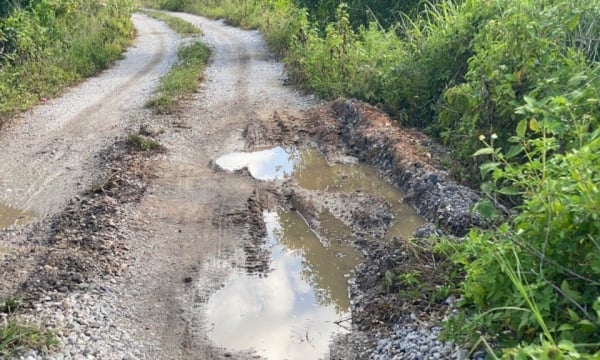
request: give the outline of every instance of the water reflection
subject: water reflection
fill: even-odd
[[[386,235],[386,239],[398,236],[406,238],[412,236],[415,230],[424,223],[423,218],[410,206],[403,201],[404,194],[396,187],[382,179],[374,168],[365,164],[336,164],[330,165],[326,159],[316,150],[305,150],[294,165],[293,176],[303,188],[310,190],[318,190],[334,192],[348,192],[360,191],[378,196],[386,200],[392,205],[392,209],[395,219]]]
[[[337,192],[348,192],[360,191],[372,194],[385,199],[391,204],[395,219],[385,237],[388,240],[396,236],[407,238],[411,236],[418,227],[422,225],[424,221],[411,206],[403,202],[403,193],[396,187],[382,180],[374,168],[365,164],[331,164],[315,149],[307,148],[300,151],[296,149],[285,149],[281,147],[274,148],[251,153],[241,152],[232,153],[218,158],[215,162],[221,168],[228,171],[234,171],[247,168],[254,178],[262,180],[270,180],[281,179],[291,176],[298,181],[299,186],[309,190]]]
[[[270,359],[316,359],[326,354],[331,336],[344,330],[334,322],[349,316],[349,306],[346,275],[359,262],[360,253],[339,241],[334,241],[326,248],[296,213],[266,212],[264,216],[268,234],[266,244],[272,251],[271,272],[265,277],[252,276],[245,273],[233,274],[224,288],[213,295],[207,305],[207,317],[214,326],[209,335],[215,342],[230,349],[243,350],[254,348],[258,354]]]
[[[34,213],[24,211],[10,207],[0,204],[0,229],[2,229],[11,226],[15,226],[24,224],[30,221],[34,218]]]
[[[281,147],[274,148],[250,153],[244,152],[235,152],[218,158],[215,162],[221,169],[228,171],[235,171],[247,168],[251,175],[255,178],[261,180],[271,180],[282,179],[288,176],[292,173],[298,154],[297,150],[286,150]]]

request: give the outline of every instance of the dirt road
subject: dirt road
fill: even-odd
[[[268,119],[275,111],[295,113],[309,106],[312,101],[283,85],[283,67],[272,58],[258,32],[238,30],[223,23],[185,14],[174,14],[202,28],[204,41],[213,49],[212,61],[206,72],[206,81],[197,94],[175,115],[159,117],[142,108],[158,79],[174,61],[174,54],[180,42],[172,32],[162,24],[141,15],[133,16],[138,36],[134,45],[114,67],[27,113],[3,133],[0,144],[0,200],[6,205],[32,214],[35,219],[27,227],[5,230],[0,239],[0,258],[4,263],[2,296],[31,292],[26,305],[36,311],[25,311],[24,319],[44,322],[59,330],[60,348],[50,358],[83,358],[213,359],[233,356],[228,352],[214,348],[207,339],[200,307],[221,282],[242,250],[241,242],[248,225],[230,218],[247,210],[247,201],[259,186],[249,177],[215,172],[209,162],[227,152],[245,150],[244,131],[255,122]],[[72,199],[95,185],[106,173],[106,151],[115,139],[122,138],[142,124],[156,130],[156,139],[169,150],[149,160],[151,180],[138,190],[144,196],[133,204],[117,205],[109,215],[110,239],[118,237],[128,250],[118,266],[119,278],[109,274],[87,274],[83,265],[67,266],[73,256],[81,262],[81,254],[60,256],[56,226],[67,213],[82,213],[82,224],[102,216],[84,212],[87,200],[73,204]],[[82,285],[31,290],[40,280],[30,280],[46,271],[57,273],[59,279],[45,282],[60,287],[75,276]],[[102,237],[86,228],[67,225],[66,233],[78,243]],[[44,358],[37,352],[28,352],[29,358]],[[253,358],[248,354],[237,354],[237,358]]]
[[[213,58],[206,72],[206,82],[196,96],[186,103],[178,116],[161,119],[167,130],[159,139],[170,151],[157,162],[156,180],[152,182],[138,210],[139,219],[150,223],[136,234],[142,247],[129,292],[137,294],[130,305],[140,309],[140,328],[151,328],[155,339],[160,345],[162,358],[217,359],[219,351],[212,350],[203,333],[207,326],[202,318],[202,304],[215,289],[221,286],[222,277],[231,269],[230,260],[240,256],[246,224],[235,224],[228,218],[247,211],[247,200],[260,186],[248,176],[237,176],[213,170],[209,162],[230,152],[245,150],[247,144],[242,133],[252,122],[269,119],[275,111],[297,112],[308,107],[311,101],[283,85],[283,68],[270,55],[257,31],[241,31],[217,22],[186,14],[175,15],[200,27],[204,34],[203,39],[213,48]],[[167,129],[173,122],[184,129],[176,132]]]
[[[359,158],[378,168],[392,184],[403,188],[425,217],[457,235],[473,224],[470,208],[477,197],[469,190],[458,185],[434,165],[432,141],[418,132],[398,128],[390,118],[370,106],[342,100],[318,107],[317,101],[284,85],[284,66],[274,60],[257,31],[245,31],[189,14],[172,13],[202,29],[202,39],[214,50],[202,87],[172,115],[156,115],[143,107],[160,77],[173,64],[177,47],[182,43],[165,25],[141,15],[133,16],[138,35],[133,47],[109,70],[24,115],[0,135],[0,214],[18,225],[0,231],[0,299],[19,297],[25,302],[17,317],[55,330],[60,344],[49,353],[36,349],[21,354],[23,359],[257,359],[258,353],[245,347],[239,351],[220,348],[208,338],[213,325],[205,316],[210,297],[225,284],[225,278],[240,268],[269,270],[269,250],[247,253],[263,245],[268,233],[262,210],[284,207],[292,212],[318,246],[331,248],[318,253],[330,276],[344,254],[319,234],[319,214],[329,214],[343,229],[345,246],[352,242],[367,256],[350,291],[352,314],[352,334],[339,337],[331,350],[330,359],[367,359],[377,347],[382,360],[415,348],[416,359],[459,351],[451,344],[444,347],[427,321],[418,321],[393,294],[382,293],[383,274],[409,260],[400,241],[391,246],[381,236],[394,227],[392,210],[401,206],[403,197],[373,195],[363,191],[382,180],[371,170],[376,182],[362,174],[359,188],[329,194],[318,189],[300,189],[293,179],[274,186],[254,179],[244,170],[232,173],[217,170],[214,159],[235,151],[250,151],[277,145],[314,146],[327,155],[327,163],[357,163]],[[164,152],[141,152],[126,144],[127,135],[138,130],[163,145]],[[277,329],[270,329],[274,341],[300,342],[311,348],[318,336],[304,328],[295,339]],[[407,318],[400,340],[412,336],[418,343],[377,342],[400,319]],[[342,170],[322,166],[305,177],[331,177],[330,181],[353,182]],[[347,295],[344,270],[332,277],[339,294]],[[410,226],[423,224],[409,205],[400,217],[414,220]],[[269,359],[278,359],[291,350],[284,348]],[[440,233],[434,224],[428,224],[429,233]],[[303,306],[313,308],[316,300]]]

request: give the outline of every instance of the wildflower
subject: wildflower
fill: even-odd
[[[481,141],[484,141],[485,139],[485,134],[484,136],[483,134],[479,136],[479,140]]]
[[[494,140],[498,138],[497,134],[495,133],[494,132],[491,136],[491,139]]]

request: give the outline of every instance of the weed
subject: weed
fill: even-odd
[[[155,140],[151,138],[142,135],[138,133],[133,133],[128,136],[127,140],[127,144],[132,148],[145,151],[154,151],[161,150],[163,147]]]
[[[166,23],[170,27],[178,33],[184,35],[198,35],[202,33],[199,28],[188,22],[177,17],[169,15],[165,13],[156,11],[145,11],[139,11],[149,16]]]
[[[203,73],[203,69],[210,56],[210,51],[208,47],[199,41],[192,44],[184,46],[178,50],[178,63],[171,69],[169,73],[161,78],[157,92],[146,104],[147,107],[154,109],[155,112],[164,114],[171,113],[176,110],[180,100],[194,93],[197,89]]]
[[[5,358],[9,358],[24,350],[34,349],[42,351],[52,348],[58,345],[55,335],[50,331],[31,325],[25,325],[13,320],[9,320],[4,324],[0,326],[0,357]]]
[[[21,304],[20,300],[15,298],[11,298],[0,302],[0,313],[8,314],[12,314],[13,313],[19,308]]]

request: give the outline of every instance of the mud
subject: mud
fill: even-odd
[[[13,226],[17,227],[26,223],[34,219],[35,218],[35,214],[31,212],[24,211],[0,204],[0,229],[3,229],[7,227]]]

